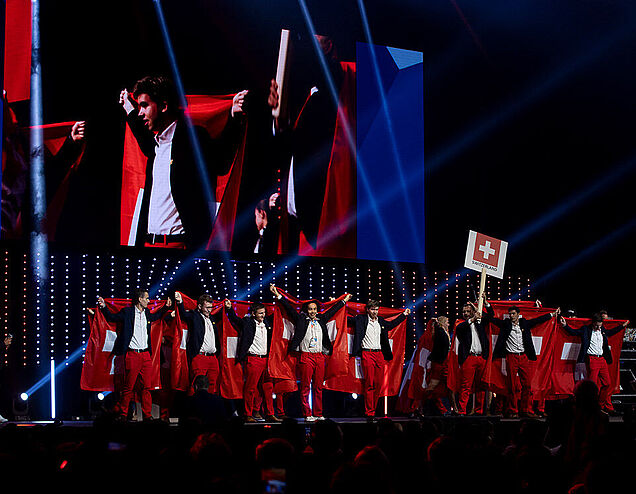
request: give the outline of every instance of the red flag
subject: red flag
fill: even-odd
[[[551,376],[553,352],[553,340],[557,318],[552,318],[539,325],[533,327],[531,331],[537,359],[534,363],[534,372],[531,384],[534,399],[542,399],[549,388]],[[491,339],[491,349],[484,378],[490,389],[496,393],[508,394],[506,359],[493,359],[492,354],[500,329],[492,323],[487,331]],[[520,310],[520,317],[531,319],[554,312],[554,309],[534,307],[534,303],[522,304],[507,302],[489,301],[497,318],[504,319],[508,317],[508,310],[511,305],[516,305]]]
[[[465,321],[462,319],[456,319],[453,329],[453,333],[448,360],[447,388],[456,394],[460,389],[460,381],[461,375],[459,370],[458,353],[459,342],[456,337],[457,333],[456,329],[458,325]]]
[[[5,23],[4,68],[4,88],[7,92],[8,101],[12,102],[30,99],[31,53],[32,24],[31,13],[31,2],[23,0],[6,0]]]
[[[352,62],[341,62],[344,76],[339,97],[339,103],[331,154],[327,174],[325,193],[317,238],[316,250],[301,234],[299,249],[300,255],[315,256],[356,258],[356,222],[355,218],[356,204],[356,107],[355,98],[356,76],[356,64]]]
[[[427,376],[430,365],[428,359],[433,345],[432,334],[434,321],[431,319],[427,324],[425,330],[418,341],[417,345],[407,366],[401,383],[398,400],[396,406],[396,410],[408,413],[414,411],[417,407],[417,402],[422,399],[425,390],[427,386]]]
[[[130,128],[126,124],[122,173],[120,245],[134,245],[145,184],[146,156],[142,153]],[[226,175],[218,177],[215,187],[215,195],[219,208],[208,244],[208,249],[230,251],[238,201],[238,195],[242,173],[243,160],[245,145],[245,132],[230,169]],[[221,133],[226,124],[234,95],[220,95],[216,96],[200,95],[186,95],[188,103],[187,114],[191,117],[193,124],[205,127],[211,137],[215,138]]]
[[[45,222],[45,230],[50,241],[54,240],[59,219],[63,208],[67,198],[71,179],[78,166],[82,159],[85,148],[85,140],[81,145],[81,149],[77,155],[71,163],[62,163],[68,168],[61,182],[58,186],[54,194],[47,207]],[[70,134],[75,121],[44,125],[42,127],[45,147],[55,156],[61,150],[62,146]]]
[[[555,331],[554,346],[553,367],[549,397],[555,399],[562,398],[573,394],[576,381],[587,378],[587,372],[585,363],[577,364],[581,341],[580,337],[570,335],[558,324]],[[608,365],[611,381],[611,394],[620,393],[620,355],[622,348],[624,331],[620,331],[616,334],[608,337],[608,341],[612,357],[612,364]],[[565,318],[569,326],[575,329],[591,324],[591,319],[579,318]],[[607,329],[614,329],[618,326],[624,324],[626,320],[605,320],[602,325]]]
[[[408,397],[417,400],[421,400],[427,385],[427,373],[431,366],[428,358],[433,348],[433,329],[434,321],[430,320],[427,324],[426,328],[419,340],[416,350],[408,391]]]
[[[191,382],[190,381],[188,360],[186,351],[187,333],[187,324],[181,320],[178,310],[175,310],[175,316],[170,323],[171,332],[173,336],[172,345],[171,380],[172,389],[184,391],[189,390]],[[181,294],[185,310],[196,310],[197,302],[182,293]]]
[[[391,396],[399,394],[402,373],[404,361],[405,349],[406,319],[389,332],[389,340],[391,344],[393,355],[392,361],[386,363],[385,378],[381,388],[379,396]],[[326,389],[351,393],[361,393],[363,376],[360,358],[352,357],[351,352],[354,334],[354,328],[347,326],[346,333],[347,349],[347,374],[330,377],[326,382]],[[379,316],[391,321],[403,313],[403,309],[381,308],[379,310]],[[365,304],[348,302],[346,307],[348,315],[354,316],[365,312]],[[343,331],[343,342],[345,335]]]
[[[293,323],[285,312],[276,303],[274,314],[274,325],[268,365],[270,375],[277,379],[291,380],[296,381],[296,367],[298,359],[298,354],[288,352],[289,342],[293,336],[295,328]],[[348,354],[348,344],[345,333],[341,330],[346,326],[346,312],[344,307],[332,317],[327,326],[333,347],[332,355],[328,357],[325,378],[344,374],[347,368]],[[278,287],[280,294],[288,300],[296,309],[300,309],[304,303],[316,300],[299,300]],[[344,295],[337,299],[322,303],[317,301],[322,311],[329,309],[332,305],[343,299]]]
[[[122,359],[115,357],[112,353],[113,346],[119,330],[119,324],[107,322],[100,310],[95,310],[94,316],[89,315],[90,329],[90,334],[85,353],[80,385],[82,390],[97,391],[113,391],[118,390],[117,374],[123,374],[123,362],[116,362]],[[152,365],[153,371],[151,378],[151,389],[161,389],[160,372],[161,342],[165,325],[165,321],[161,319],[151,324]],[[116,313],[125,307],[130,306],[131,301],[127,299],[104,299],[112,312]],[[155,311],[164,306],[166,301],[150,301],[149,307]]]

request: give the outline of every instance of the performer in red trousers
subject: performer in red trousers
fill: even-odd
[[[219,375],[219,362],[217,357],[221,350],[220,341],[220,331],[217,325],[221,319],[222,313],[218,312],[215,317],[210,315],[213,304],[213,298],[207,294],[201,295],[197,302],[197,309],[193,311],[185,310],[180,292],[175,292],[175,298],[181,319],[186,322],[188,329],[188,335],[186,345],[187,358],[190,366],[191,382],[199,375],[207,375],[209,383],[209,393],[217,393],[217,382]],[[231,303],[227,298],[224,302],[226,310],[231,309]]]
[[[370,299],[366,305],[366,313],[348,318],[349,323],[355,326],[352,355],[356,357],[360,357],[364,376],[364,382],[363,386],[365,401],[365,415],[369,421],[373,421],[376,412],[377,402],[386,370],[386,362],[392,360],[393,356],[389,341],[388,332],[402,322],[410,313],[410,309],[405,309],[403,313],[390,322],[378,316],[380,303]]]
[[[324,381],[326,361],[326,356],[330,354],[333,349],[326,324],[345,304],[351,297],[350,293],[342,300],[323,313],[318,314],[318,303],[311,301],[306,303],[300,313],[279,293],[276,287],[272,284],[269,288],[293,320],[295,328],[294,334],[289,344],[289,351],[300,351],[300,360],[299,367],[301,378],[301,398],[303,414],[307,422],[311,422],[324,419],[322,408],[322,390]],[[313,411],[309,404],[309,396],[313,380]]]
[[[260,411],[260,405],[264,400],[267,420],[277,422],[281,421],[275,414],[273,399],[274,383],[268,371],[268,358],[271,342],[274,315],[266,316],[266,309],[263,304],[258,302],[251,305],[249,314],[242,319],[237,316],[231,307],[226,311],[230,321],[240,335],[237,354],[237,361],[244,363],[245,380],[243,394],[246,422],[256,422],[255,412]]]
[[[580,351],[576,363],[586,363],[588,370],[588,379],[596,383],[599,388],[599,398],[601,407],[604,412],[611,415],[616,415],[611,399],[611,382],[608,365],[613,361],[607,337],[618,333],[629,325],[629,321],[611,330],[607,330],[603,325],[604,316],[600,313],[595,313],[592,318],[592,324],[584,326],[579,329],[575,329],[569,326],[563,317],[560,318],[560,323],[569,334],[580,337],[581,341]]]
[[[484,391],[479,389],[483,382],[483,375],[489,355],[490,349],[489,339],[485,331],[485,327],[488,323],[488,316],[484,317],[482,322],[482,314],[478,314],[473,304],[469,303],[463,306],[462,311],[464,321],[456,326],[456,338],[458,342],[458,360],[460,375],[460,386],[457,403],[457,414],[466,415],[466,408],[471,392],[475,389],[475,406],[472,413],[479,415],[484,413]]]
[[[509,319],[499,319],[494,317],[494,311],[486,300],[487,311],[491,321],[501,329],[493,353],[493,358],[506,358],[509,398],[507,415],[512,418],[519,417],[519,410],[523,416],[534,418],[539,417],[532,411],[532,391],[531,384],[534,371],[534,362],[537,358],[532,338],[531,328],[543,323],[560,314],[560,310],[531,319],[520,318],[520,311],[518,307],[512,306],[508,308]]]
[[[125,420],[137,379],[141,378],[141,399],[143,419],[149,421],[152,417],[152,399],[150,391],[151,387],[152,366],[151,323],[162,318],[172,305],[172,301],[168,299],[162,308],[152,314],[148,308],[149,296],[147,290],[137,289],[133,293],[132,306],[124,308],[117,313],[112,313],[105,303],[103,298],[99,297],[97,303],[107,321],[123,323],[113,347],[113,354],[124,358],[124,372],[123,387],[120,400],[121,419]]]

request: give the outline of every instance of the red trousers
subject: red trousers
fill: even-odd
[[[602,408],[608,410],[613,410],[613,406],[611,400],[611,380],[607,363],[604,357],[600,357],[588,355],[588,379],[597,384],[599,388],[599,402]]]
[[[457,412],[462,415],[466,415],[466,407],[472,390],[475,388],[475,402],[474,413],[483,413],[484,396],[484,392],[478,392],[476,388],[482,381],[487,361],[479,355],[469,355],[460,367],[460,382],[459,399],[457,405],[458,409]]]
[[[300,374],[301,400],[303,415],[305,417],[313,416],[320,417],[323,415],[322,404],[322,391],[324,382],[325,370],[325,355],[321,353],[317,353],[301,352],[300,364],[299,365]],[[309,402],[309,397],[312,379],[313,379],[313,414]]]
[[[219,374],[219,363],[216,355],[206,356],[201,354],[194,357],[190,365],[191,382],[194,383],[194,379],[198,376],[205,375],[208,377],[209,385],[208,391],[212,394],[217,393],[217,382]],[[194,390],[192,385],[191,392],[195,391]]]
[[[267,370],[267,365],[268,361],[267,357],[260,357],[248,356],[244,367],[245,373],[245,379],[243,391],[245,414],[248,417],[252,416],[254,411],[259,411],[263,398],[265,402],[266,415],[274,415],[273,396],[273,381]]]
[[[362,350],[361,364],[364,376],[363,388],[365,404],[365,416],[374,416],[376,411],[377,404],[385,375],[386,362],[381,351],[374,351]]]
[[[443,414],[449,412],[441,399],[448,395],[447,381],[448,367],[446,360],[443,363],[431,362],[431,367],[428,375],[429,377],[428,382],[435,380],[440,381],[433,390],[426,393],[424,398],[432,400],[438,411]]]
[[[532,412],[532,393],[531,384],[534,373],[534,362],[529,360],[525,354],[506,354],[507,378],[507,383],[510,395],[508,403],[508,409],[509,413],[518,413],[518,402],[521,413],[527,413]]]
[[[120,401],[121,414],[125,417],[127,414],[130,402],[132,398],[134,389],[138,378],[140,378],[142,387],[141,396],[142,413],[144,419],[151,418],[152,414],[151,380],[153,371],[152,366],[152,359],[149,351],[139,353],[132,351],[128,351],[124,357],[124,373],[123,384]]]

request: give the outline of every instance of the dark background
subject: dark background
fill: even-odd
[[[426,205],[427,270],[461,270],[469,228],[510,242],[506,272],[541,282],[533,289],[546,304],[573,307],[584,316],[605,307],[615,316],[636,318],[632,303],[635,270],[631,259],[636,233],[632,192],[636,178],[636,150],[634,144],[634,53],[636,46],[636,5],[629,1],[480,0],[365,1],[373,43],[424,52]],[[82,241],[91,246],[115,246],[119,237],[119,192],[123,120],[117,100],[120,90],[146,74],[171,72],[151,0],[90,2],[60,1],[41,2],[42,70],[45,123],[77,119],[88,119],[88,149],[67,206],[77,216],[64,218],[60,227],[61,240],[77,242],[77,224],[83,226]],[[250,88],[250,142],[239,206],[248,214],[264,190],[271,188],[273,165],[261,148],[262,131],[270,121],[263,103],[270,79],[274,77],[280,28],[291,28],[307,35],[306,24],[296,0],[254,1],[162,1],[186,93],[221,94]],[[317,31],[333,35],[343,60],[355,60],[355,41],[367,41],[357,1],[327,1],[306,2]],[[28,115],[28,108],[17,106],[20,116]]]

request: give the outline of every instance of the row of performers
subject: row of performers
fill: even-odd
[[[210,392],[216,393],[225,361],[221,356],[221,319],[224,313],[239,336],[234,356],[243,366],[243,397],[246,422],[259,420],[261,403],[269,420],[277,421],[284,412],[282,394],[296,389],[296,380],[282,380],[270,372],[274,327],[274,314],[267,315],[265,304],[253,302],[244,318],[238,318],[229,299],[223,302],[223,310],[212,315],[213,301],[209,295],[201,295],[193,310],[186,310],[182,293],[175,292],[176,312],[169,298],[161,309],[151,312],[148,308],[149,292],[139,289],[134,293],[132,305],[115,312],[100,296],[98,306],[105,320],[120,325],[111,353],[119,362],[122,374],[119,409],[124,420],[136,386],[140,387],[143,419],[150,419],[152,406],[151,390],[157,388],[152,378],[157,359],[152,354],[151,324],[171,314],[178,316],[186,331],[181,344],[186,353],[189,383],[194,383],[198,376],[207,376]],[[568,325],[558,309],[533,319],[522,318],[518,307],[510,305],[507,318],[496,318],[492,307],[484,297],[485,309],[481,314],[473,303],[466,304],[463,309],[464,321],[458,321],[455,329],[458,367],[457,401],[450,393],[454,411],[459,414],[466,414],[469,397],[476,390],[473,413],[483,413],[485,409],[481,387],[490,353],[490,338],[485,328],[492,323],[501,329],[491,357],[505,359],[510,378],[506,413],[513,417],[519,413],[532,417],[532,385],[533,364],[537,357],[532,339],[532,328],[556,317],[567,332],[581,337],[579,360],[589,365],[589,377],[599,383],[603,409],[613,412],[608,365],[611,359],[607,338],[627,326],[628,322],[610,330],[604,328],[601,316],[595,316],[592,324],[576,329]],[[328,323],[350,300],[351,294],[345,294],[320,314],[318,302],[309,301],[299,310],[272,284],[270,289],[293,328],[288,331],[287,352],[295,355],[303,415],[307,421],[322,420],[322,392],[327,364],[333,345]],[[353,328],[351,356],[358,358],[361,369],[365,414],[372,421],[383,386],[386,394],[387,363],[394,358],[388,333],[405,320],[411,310],[393,311],[396,317],[386,319],[379,316],[380,303],[371,300],[364,307],[364,312],[348,319],[347,324]],[[441,399],[447,392],[446,382],[451,343],[448,318],[441,316],[431,321],[421,341],[430,349],[427,361],[428,375],[423,381],[429,387],[420,398],[434,398],[441,411],[448,412]],[[276,415],[273,400],[275,390],[279,398]],[[169,411],[166,407],[161,418],[167,418]]]

